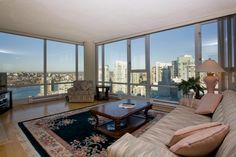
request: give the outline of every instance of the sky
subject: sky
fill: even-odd
[[[43,72],[43,40],[41,39],[27,37],[4,33],[0,33],[0,72],[17,72],[21,71],[26,72]],[[47,60],[48,72],[71,72],[75,71],[75,45],[59,42],[51,41],[47,40]],[[84,50],[82,46],[79,46],[79,71],[84,68],[83,62],[84,54],[83,55]]]
[[[179,28],[151,34],[150,37],[150,58],[151,66],[158,62],[167,63],[171,63],[171,61],[176,60],[179,56],[187,54],[192,55],[195,59],[195,28],[194,24],[189,26]],[[217,54],[217,23],[216,22],[210,23],[201,26],[202,36],[202,58],[205,59],[211,58],[218,61]],[[116,60],[127,61],[127,40],[122,40],[124,41],[120,41],[108,44],[105,44],[105,65],[109,65],[110,69],[114,69],[114,64]],[[144,42],[145,42],[144,38],[136,38],[131,41],[131,61],[132,69],[142,69],[145,65],[145,47]]]
[[[20,71],[31,72],[43,72],[43,40],[41,39],[20,36],[4,33],[0,33],[0,72],[16,72]],[[151,66],[155,64],[156,62],[169,63],[174,60],[179,56],[186,54],[194,56],[194,25],[188,26],[151,34],[150,37],[150,58]],[[75,71],[75,45],[52,41],[47,41],[47,60],[48,72],[60,72]],[[202,54],[204,59],[212,58],[217,60],[217,22],[208,24],[202,26]],[[105,65],[110,65],[110,70],[114,69],[114,64],[116,60],[127,62],[127,40],[126,40],[105,44]],[[131,41],[131,63],[132,69],[144,69],[145,65],[145,42],[144,38],[136,38]],[[82,46],[79,46],[79,71],[83,70],[83,66],[84,51]]]

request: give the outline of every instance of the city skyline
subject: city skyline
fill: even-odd
[[[195,76],[195,61],[192,55],[182,55],[178,57],[170,63],[166,63],[156,62],[150,69],[150,86],[152,86],[150,95],[154,98],[161,98],[167,100],[178,100],[180,94],[177,88],[178,87],[172,88],[183,79],[186,80],[190,78]],[[128,91],[127,86],[128,79],[127,75],[127,62],[117,60],[113,63],[115,68],[114,70],[109,68],[109,65],[104,65],[104,81],[112,83],[112,92],[118,94],[127,94]],[[146,96],[146,89],[148,80],[147,76],[147,72],[144,71],[140,72],[131,72],[129,73],[130,77],[130,94],[136,96]],[[98,80],[102,80],[102,69],[103,68],[99,67],[98,74]],[[118,85],[115,83],[125,83]],[[162,87],[163,84],[166,87]]]
[[[117,82],[128,82],[123,78],[126,77],[127,79],[127,62],[118,60],[117,59],[114,63],[114,67],[117,67],[114,69],[110,69],[110,66],[108,65],[103,65],[105,66],[104,70],[105,74],[105,82],[110,82],[108,81]],[[155,64],[150,67],[150,71],[153,71],[153,67],[157,67],[164,68],[168,67],[173,66],[173,61],[177,61],[179,68],[181,65],[181,71],[185,70],[187,70],[183,68],[189,67],[193,67],[194,69],[194,70],[188,69],[189,70],[193,73],[193,70],[195,74],[195,61],[193,56],[191,55],[185,54],[180,56],[179,56],[174,60],[170,62],[172,63],[155,62]],[[101,65],[98,70],[98,79],[101,80],[102,76],[102,70]],[[110,79],[111,74],[114,77],[114,79]],[[184,73],[183,75],[182,73],[180,77],[184,77]],[[173,78],[177,77],[175,75],[171,76]],[[117,74],[119,78],[118,79],[115,77]],[[187,77],[192,77],[192,75],[191,75]],[[174,71],[173,69],[172,72]],[[131,78],[132,80],[132,77]]]

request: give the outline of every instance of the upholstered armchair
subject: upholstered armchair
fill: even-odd
[[[68,96],[69,102],[94,102],[94,91],[93,82],[91,81],[74,81],[73,83],[73,87],[69,88],[68,91]]]

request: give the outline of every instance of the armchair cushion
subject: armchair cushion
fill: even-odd
[[[73,84],[74,86],[73,87],[68,89],[68,94],[69,102],[93,102],[94,100],[94,91],[93,82],[91,81],[74,81]]]

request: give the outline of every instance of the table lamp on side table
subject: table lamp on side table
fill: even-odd
[[[205,84],[206,84],[208,94],[209,93],[214,93],[214,90],[216,85],[218,81],[217,77],[214,76],[214,73],[217,72],[225,72],[223,68],[213,60],[212,61],[210,57],[208,60],[204,61],[201,65],[197,67],[197,71],[200,72],[207,72],[207,76],[204,79]]]

